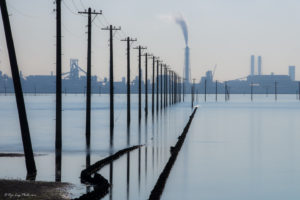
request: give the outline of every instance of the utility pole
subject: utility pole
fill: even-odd
[[[275,101],[277,101],[277,81],[275,81]]]
[[[253,101],[253,82],[251,82],[251,101]]]
[[[298,82],[298,98],[300,102],[300,82]]]
[[[56,37],[56,136],[55,140],[56,166],[55,172],[56,174],[56,181],[61,181],[61,163],[62,155],[61,157],[62,149],[62,93],[62,85],[61,76],[62,70],[61,68],[62,64],[62,60],[61,33],[61,0],[56,0],[56,32],[57,30]]]
[[[172,71],[172,104],[175,104],[175,73],[176,72]]]
[[[110,78],[110,142],[112,146],[113,138],[114,120],[114,79],[113,62],[113,31],[117,31],[122,29],[119,26],[118,28],[114,26],[111,25],[105,28],[102,28],[102,30],[107,30],[109,31],[110,39],[110,70],[109,74]]]
[[[162,75],[160,77],[161,81],[160,79],[161,85],[160,86],[161,92],[160,90],[161,98],[161,111],[163,107],[163,99],[162,101],[163,97],[162,93],[163,91],[163,76],[162,72],[163,64],[161,63],[160,74]]]
[[[225,82],[224,94],[225,96],[225,101],[227,101],[227,82]]]
[[[207,88],[207,80],[205,78],[205,102],[206,102]]]
[[[150,57],[153,55],[146,53],[142,56],[145,56],[145,115],[147,118],[148,114],[148,57]]]
[[[167,66],[165,63],[164,68],[164,108],[166,108],[167,104]]]
[[[171,78],[172,74],[172,70],[170,69],[168,74],[169,80],[169,93],[168,91],[169,95],[169,104],[171,107],[172,104],[172,100],[171,102],[172,98],[172,79]]]
[[[26,167],[27,169],[27,179],[35,179],[36,173],[37,172],[33,153],[28,122],[27,118],[26,111],[21,83],[20,78],[18,66],[15,50],[12,34],[9,18],[6,2],[6,0],[1,0],[0,3],[2,18],[6,40],[10,63],[12,76],[14,85],[16,99],[18,111],[20,125],[24,150]]]
[[[157,61],[157,69],[156,84],[156,108],[158,114],[159,106],[159,63],[162,62],[157,59],[156,63]]]
[[[183,78],[183,84],[182,82],[183,86],[183,103],[185,101],[184,97],[185,99],[185,81],[187,80]]]
[[[87,76],[86,95],[86,144],[88,148],[90,147],[91,129],[91,49],[92,41],[91,43],[92,27],[92,15],[95,15],[102,14],[102,11],[98,12],[92,11],[90,7],[88,10],[89,11],[77,12],[80,14],[87,14],[88,16],[88,35],[87,54]]]
[[[152,74],[152,116],[154,113],[154,99],[155,85],[155,61],[156,57],[154,56],[152,57],[153,61]]]
[[[130,97],[131,93],[130,82],[130,57],[131,43],[137,41],[137,39],[133,39],[129,37],[128,37],[125,39],[120,41],[125,41],[127,44],[127,126],[129,127],[131,119],[131,115],[130,111],[131,107],[131,101]]]
[[[192,96],[192,109],[194,106],[194,97],[195,83],[195,79],[193,79],[192,94],[191,92]]]
[[[142,47],[141,45],[139,46],[134,48],[134,49],[138,49],[138,54],[139,52],[138,58],[138,62],[139,78],[138,93],[139,91],[138,96],[138,106],[139,110],[138,112],[139,124],[141,121],[141,76],[142,78],[141,69],[141,62],[142,50],[147,49],[146,47]]]
[[[215,92],[215,100],[217,103],[218,99],[218,82],[216,79]]]

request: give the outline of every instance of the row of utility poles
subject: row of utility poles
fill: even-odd
[[[142,113],[141,109],[142,105],[141,96],[142,95],[141,80],[142,56],[145,56],[145,115],[148,116],[148,58],[152,58],[152,114],[154,114],[155,108],[155,77],[156,79],[156,108],[157,112],[166,108],[181,101],[181,95],[184,95],[184,87],[182,87],[184,81],[177,73],[172,70],[158,58],[149,53],[141,54],[147,47],[139,46],[133,49],[138,49],[139,89],[138,99],[139,105],[138,118],[140,123]],[[1,0],[0,4],[9,57],[14,85],[22,137],[24,151],[27,171],[27,179],[34,180],[37,172],[33,153],[28,123],[19,73],[17,61],[10,24],[6,0]],[[56,177],[56,181],[61,181],[62,142],[62,61],[61,6],[61,0],[56,0],[56,129],[55,148],[56,160],[55,169]],[[90,148],[91,130],[91,81],[92,65],[91,61],[92,35],[92,15],[101,15],[103,11],[97,12],[90,8],[86,11],[78,12],[80,14],[84,14],[88,15],[87,67],[86,100],[86,145],[88,150]],[[113,146],[114,112],[114,74],[113,51],[113,40],[114,32],[122,29],[111,25],[101,30],[109,30],[110,44],[110,63],[109,67],[110,87],[110,142]],[[127,125],[129,126],[131,120],[130,107],[131,102],[130,79],[130,57],[131,43],[138,40],[128,37],[123,40],[127,43]],[[155,67],[156,69],[156,78],[155,75]],[[160,94],[160,103],[159,101]]]

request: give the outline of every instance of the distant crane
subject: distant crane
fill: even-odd
[[[62,77],[63,76],[68,74],[69,75],[65,77],[68,79],[73,80],[78,80],[79,78],[79,73],[80,71],[84,73],[85,74],[86,74],[86,70],[85,72],[82,68],[79,67],[78,63],[78,59],[70,59],[70,71],[68,72],[62,73]]]
[[[212,80],[213,80],[217,66],[217,63],[214,67],[212,75]]]

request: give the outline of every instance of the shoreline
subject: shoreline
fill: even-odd
[[[71,199],[71,195],[69,191],[74,187],[72,184],[68,183],[51,182],[35,181],[14,180],[4,179],[0,179],[0,199],[6,200],[6,199],[35,200],[67,200]]]

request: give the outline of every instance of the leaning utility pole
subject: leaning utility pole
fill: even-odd
[[[133,39],[129,37],[128,37],[125,39],[120,41],[126,41],[127,43],[127,126],[131,125],[130,124],[131,118],[130,112],[131,106],[131,102],[129,101],[131,101],[130,97],[131,93],[130,82],[130,50],[131,42],[137,41],[137,39]]]
[[[2,18],[6,40],[9,57],[12,75],[14,86],[16,98],[18,112],[21,131],[24,151],[25,156],[25,160],[27,171],[27,179],[34,179],[37,172],[33,153],[28,122],[27,118],[26,111],[21,83],[15,50],[12,34],[9,18],[6,2],[5,0],[1,0],[0,3]]]
[[[105,28],[102,28],[102,30],[107,30],[109,31],[110,39],[110,70],[109,74],[110,78],[110,131],[110,140],[112,146],[113,133],[114,125],[114,81],[113,64],[113,31],[121,30],[121,28],[120,27],[116,28],[117,27],[111,25]]]
[[[61,68],[62,64],[62,60],[61,33],[61,0],[56,0],[56,32],[57,30],[56,37],[56,136],[55,141],[56,167],[55,171],[56,175],[56,181],[61,181],[61,163],[62,155],[61,157],[62,149],[62,93],[62,79],[61,81],[62,74],[61,76],[62,70]]]
[[[91,44],[92,44],[91,40],[92,28],[92,14],[95,15],[102,14],[102,11],[98,12],[92,11],[90,7],[88,10],[89,11],[77,12],[80,14],[87,14],[88,16],[88,36],[87,55],[87,76],[86,95],[86,144],[88,148],[90,147],[91,129]]]
[[[134,49],[138,49],[138,54],[139,52],[138,59],[138,68],[139,78],[138,93],[139,91],[138,96],[138,114],[139,124],[141,121],[141,80],[142,76],[141,71],[141,61],[142,51],[143,49],[147,49],[146,47],[142,47],[141,45],[139,46],[134,48]]]

